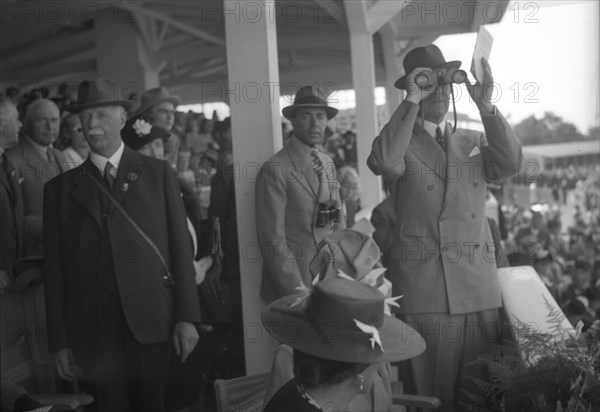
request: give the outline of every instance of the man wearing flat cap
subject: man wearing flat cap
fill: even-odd
[[[174,116],[176,107],[180,104],[180,97],[175,95],[171,95],[165,87],[159,87],[150,89],[143,93],[139,107],[131,117],[144,120],[154,126],[162,128],[170,132],[174,125]],[[177,136],[171,132],[165,144],[164,159],[174,168],[176,168],[180,142]]]
[[[315,86],[305,86],[298,90],[293,104],[282,110],[283,115],[292,122],[293,134],[282,149],[262,165],[256,185],[256,220],[259,245],[263,259],[263,275],[260,295],[268,302],[295,292],[297,287],[312,285],[308,265],[316,252],[318,244],[324,237],[343,226],[343,218],[340,206],[339,187],[333,160],[317,149],[323,143],[327,121],[335,116],[338,110],[328,105],[327,97],[323,90]]]
[[[405,73],[396,83],[396,87],[406,91],[406,96],[374,142],[367,164],[374,173],[393,183],[393,198],[396,220],[391,251],[390,275],[393,285],[393,295],[404,295],[399,312],[404,320],[415,326],[428,343],[426,353],[410,360],[414,382],[418,394],[438,396],[448,405],[456,405],[469,375],[476,375],[480,372],[470,365],[497,336],[498,324],[497,310],[501,305],[493,242],[485,213],[486,182],[497,182],[518,172],[522,158],[521,145],[512,129],[491,101],[493,80],[489,63],[483,58],[484,76],[475,84],[469,83],[458,61],[447,62],[435,44],[410,50],[403,61]],[[453,129],[446,120],[453,84],[465,82],[469,93],[479,109],[485,133],[463,129]]]
[[[182,362],[195,347],[198,337],[194,323],[200,321],[194,275],[192,246],[187,230],[185,212],[173,172],[166,162],[141,155],[123,145],[120,133],[126,121],[126,108],[131,103],[121,99],[119,86],[111,79],[101,78],[93,82],[83,82],[78,89],[78,104],[70,110],[78,114],[91,149],[90,157],[81,165],[52,180],[45,186],[44,219],[47,311],[49,348],[54,352],[59,375],[71,382],[81,377],[96,399],[98,411],[128,410],[161,412],[171,344]],[[141,140],[148,131],[140,126],[137,131]]]

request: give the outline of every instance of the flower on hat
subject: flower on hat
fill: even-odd
[[[152,127],[149,123],[142,119],[139,119],[134,122],[133,126],[132,126],[135,132],[139,137],[143,137],[149,134],[150,134]]]
[[[374,268],[358,282],[374,287],[376,286],[379,279],[387,269],[384,268]],[[385,315],[391,316],[391,306],[400,307],[399,303],[396,301],[403,297],[403,295],[386,298],[384,302],[385,303],[384,310]],[[387,296],[391,288],[391,284],[388,279],[383,278],[383,282],[377,289],[385,296]],[[341,269],[338,269],[338,277],[346,280],[357,281],[356,279],[342,271]]]
[[[303,294],[294,301],[289,304],[289,307],[294,307],[303,304],[307,301],[310,294],[310,289],[303,284],[295,288],[298,292]],[[319,279],[318,273],[312,281],[312,283],[311,287],[313,287],[318,283]]]
[[[363,323],[355,319],[353,319],[357,327],[363,332],[370,335],[369,342],[370,340],[372,348],[374,351],[376,343],[380,348],[383,353],[384,351],[378,329],[374,326]]]

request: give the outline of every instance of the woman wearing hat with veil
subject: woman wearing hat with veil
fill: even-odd
[[[382,363],[399,361],[417,356],[425,350],[425,345],[421,337],[408,325],[390,316],[389,307],[395,299],[386,299],[387,284],[382,283],[382,270],[375,269],[379,255],[377,247],[372,241],[351,230],[343,230],[333,234],[324,240],[319,253],[310,265],[315,279],[323,280],[315,284],[312,290],[304,289],[293,295],[282,298],[272,303],[263,314],[263,324],[274,337],[293,348],[293,378],[280,388],[268,402],[264,411],[317,411],[334,409],[339,411],[356,410],[356,395],[370,395],[373,384],[380,379],[378,372]]]

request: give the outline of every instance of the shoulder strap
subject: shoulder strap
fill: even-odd
[[[175,282],[165,261],[160,251],[153,241],[131,217],[125,209],[120,204],[108,189],[94,176],[88,174],[93,182],[100,190],[111,202],[130,224],[147,243],[152,249],[158,257],[162,264],[166,272],[165,279],[167,282],[173,285]]]

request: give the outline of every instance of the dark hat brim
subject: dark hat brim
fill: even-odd
[[[384,316],[383,325],[378,329],[383,349],[376,345],[373,349],[369,340],[369,335],[357,329],[353,331],[336,329],[334,324],[326,330],[318,330],[314,323],[305,317],[305,303],[290,307],[291,304],[304,295],[297,294],[281,298],[269,305],[262,313],[262,321],[269,333],[278,339],[294,348],[317,357],[338,361],[354,363],[368,363],[391,362],[405,360],[420,355],[426,348],[425,340],[410,326],[394,317]]]
[[[180,104],[181,100],[179,96],[173,95],[163,97],[155,100],[146,105],[142,106],[136,110],[133,116],[140,116],[151,108],[161,103],[166,102],[171,102],[176,108]]]
[[[118,101],[92,102],[84,104],[76,104],[66,108],[67,111],[74,114],[78,113],[83,110],[89,108],[105,106],[122,106],[127,112],[131,108],[134,103],[133,101],[120,100]]]
[[[325,110],[327,115],[328,121],[334,117],[339,113],[338,109],[332,107],[327,105],[317,104],[297,104],[291,105],[286,107],[282,109],[283,116],[289,120],[292,120],[296,111],[301,108],[320,108]]]
[[[435,70],[441,68],[454,68],[458,69],[461,65],[463,63],[460,61],[451,61],[430,68],[431,70]],[[398,79],[394,84],[395,87],[404,91],[405,87],[404,81],[405,83],[406,78],[409,73],[407,73]]]

